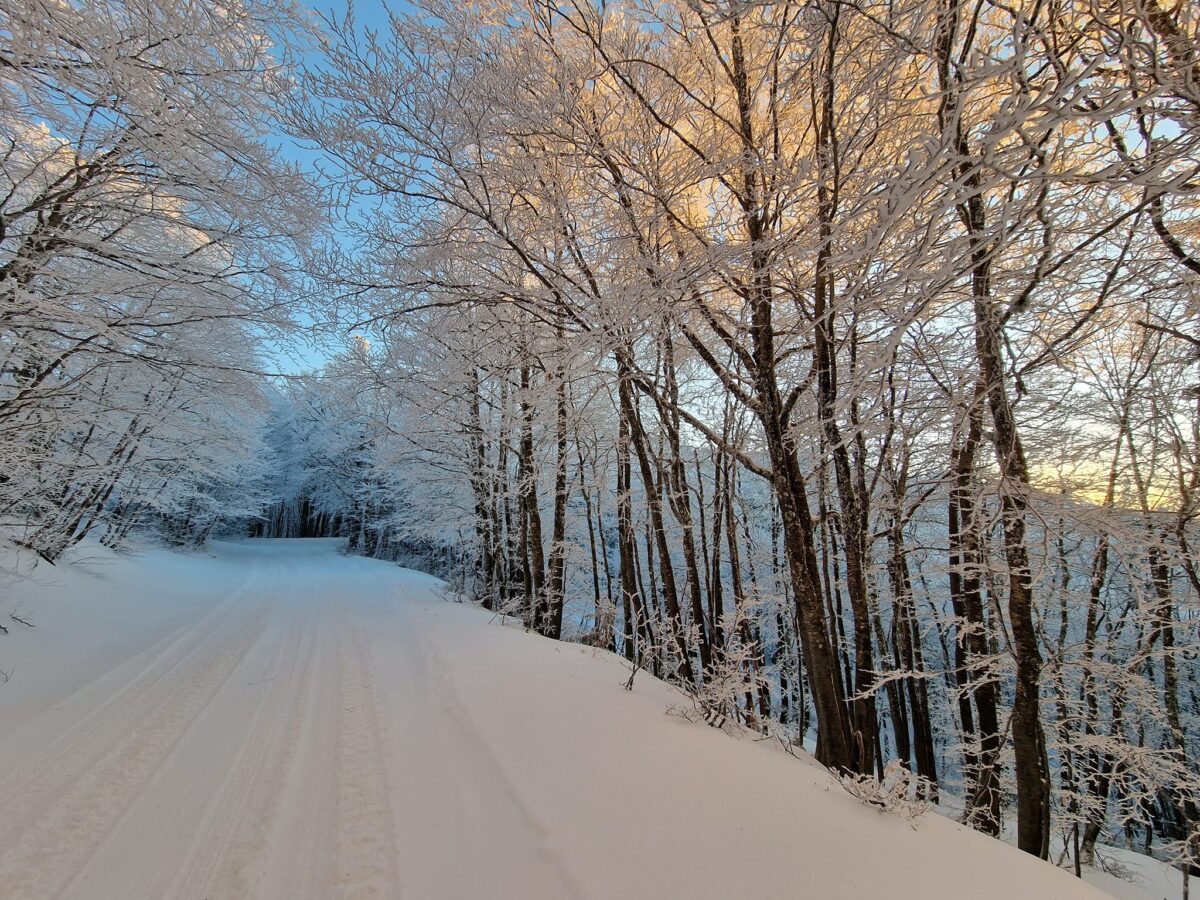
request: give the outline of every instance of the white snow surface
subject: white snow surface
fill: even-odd
[[[27,571],[0,579],[0,615],[11,631],[0,640],[0,775],[0,895],[6,898],[392,898],[955,898],[1094,898],[1106,895],[1064,872],[930,812],[913,823],[862,805],[812,760],[665,714],[684,698],[642,672],[628,693],[624,663],[608,654],[502,627],[485,611],[449,600],[439,580],[388,564],[342,555],[337,541],[263,541],[213,544],[204,554],[146,550],[127,556],[84,547],[70,565],[30,567],[9,551],[0,565]],[[32,630],[8,618],[12,610],[35,625]]]

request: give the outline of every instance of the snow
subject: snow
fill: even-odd
[[[1172,900],[1184,897],[1182,871],[1178,868],[1131,850],[1109,846],[1100,846],[1096,849],[1100,869],[1086,871],[1084,878],[1121,900]]]
[[[1096,898],[1105,894],[1051,866],[931,813],[913,822],[859,804],[812,760],[665,714],[685,701],[669,687],[641,673],[628,693],[624,663],[608,654],[503,627],[486,611],[451,601],[439,580],[391,565],[341,554],[337,541],[262,541],[212,544],[208,553],[181,554],[155,549],[120,556],[89,546],[68,566],[36,566],[11,554],[0,565],[25,571],[0,583],[0,612],[11,633],[0,636],[0,723],[0,881],[5,898],[384,898],[749,897]],[[7,618],[17,606],[33,630]],[[1134,886],[1105,882],[1132,898]]]

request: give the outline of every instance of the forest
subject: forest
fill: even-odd
[[[934,803],[948,816],[1079,873],[1104,843],[1131,847],[1196,873],[1200,846],[1200,9],[1181,0],[416,0],[366,16],[276,0],[0,0],[0,529],[49,564],[85,540],[116,549],[149,537],[184,548],[224,536],[347,537],[351,551],[441,575],[468,599],[547,638],[599,647],[682,690],[709,724],[742,727],[811,754],[876,806]]]

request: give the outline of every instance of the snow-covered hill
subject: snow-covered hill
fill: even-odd
[[[931,813],[912,823],[854,801],[821,766],[664,713],[680,696],[642,673],[629,694],[622,662],[606,654],[500,627],[486,611],[448,601],[435,578],[343,554],[331,541],[257,541],[214,545],[206,555],[151,550],[127,557],[88,547],[68,566],[35,568],[10,554],[6,566],[27,571],[0,584],[0,613],[10,630],[0,641],[0,810],[0,893],[7,898],[256,898],[261,897],[554,898],[1090,898],[1103,894],[1058,870]],[[33,629],[8,618],[14,609]]]

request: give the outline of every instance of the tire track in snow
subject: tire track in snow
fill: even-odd
[[[335,807],[336,790],[332,777],[312,777],[312,773],[333,773],[337,763],[336,713],[338,697],[336,678],[336,650],[326,622],[327,613],[316,618],[313,628],[312,665],[308,668],[278,769],[273,771],[275,780],[270,813],[262,819],[260,834],[269,830],[273,835],[262,880],[277,888],[274,895],[284,900],[328,900],[334,880],[334,849],[330,844],[329,811]]]
[[[286,628],[271,675],[271,687],[261,701],[245,741],[204,822],[201,833],[168,890],[152,892],[156,896],[193,896],[209,898],[255,897],[256,864],[267,856],[282,782],[290,771],[299,732],[312,688],[316,635],[311,628],[312,617],[293,616]]]
[[[369,646],[366,637],[347,615],[338,624],[338,703],[336,885],[335,897],[350,898],[399,898],[401,893],[393,814],[390,801],[377,696],[371,673]]]
[[[51,801],[73,776],[119,741],[145,713],[147,706],[154,704],[165,683],[181,668],[193,663],[195,655],[205,648],[205,643],[221,628],[221,621],[237,603],[245,599],[249,588],[243,588],[236,596],[214,606],[204,616],[173,631],[144,654],[148,661],[117,691],[51,743],[26,765],[0,778],[0,807],[6,811],[6,824],[0,824],[0,845],[9,844],[14,831],[43,805]],[[86,689],[82,687],[65,700],[64,704]]]
[[[112,717],[91,717],[57,743],[60,752],[18,783],[16,796],[10,795],[3,804],[11,825],[5,829],[4,848],[0,855],[0,881],[8,898],[43,898],[57,895],[77,876],[114,825],[118,822],[191,725],[262,635],[267,616],[260,604],[245,603],[214,623],[210,615],[139,677],[106,709]]]

